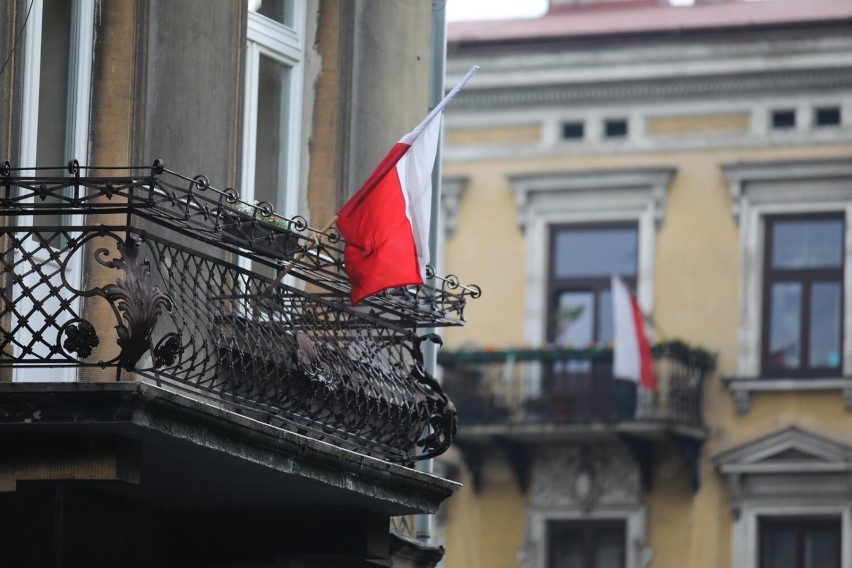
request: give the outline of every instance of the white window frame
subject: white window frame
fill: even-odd
[[[69,53],[69,89],[67,94],[68,112],[66,118],[66,156],[76,158],[82,165],[88,162],[88,135],[94,43],[95,0],[74,0],[71,9],[71,43]],[[43,0],[34,0],[24,33],[23,48],[23,66],[19,164],[24,167],[32,165],[45,166],[64,166],[64,164],[37,164],[39,102],[42,36]],[[41,380],[35,377],[47,376],[53,381],[74,381],[77,371],[73,368],[58,368],[47,374],[42,371],[16,368],[13,372],[13,381]],[[79,284],[82,277],[82,262],[78,254],[67,263],[69,282]],[[18,225],[31,226],[34,220],[32,215],[23,215],[18,220]],[[82,215],[74,215],[68,220],[72,224],[82,224]],[[36,172],[30,171],[23,174],[32,175]],[[74,305],[73,309],[77,311],[80,305]]]
[[[843,213],[845,217],[845,257],[843,295],[844,304],[842,373],[845,378],[852,373],[852,260],[852,160],[848,158],[777,162],[749,162],[724,165],[723,170],[730,190],[733,218],[740,228],[740,253],[737,379],[729,381],[728,386],[735,394],[739,411],[746,412],[750,406],[749,392],[761,390],[844,390],[852,396],[852,381],[844,378],[801,378],[761,379],[762,311],[765,218],[769,215],[820,213]]]
[[[744,505],[740,514],[740,518],[734,521],[732,531],[732,568],[759,568],[760,539],[759,524],[761,518],[778,517],[796,517],[825,516],[838,517],[841,522],[841,566],[850,566],[850,543],[852,543],[852,500],[839,504],[815,506],[802,503],[785,505]]]
[[[739,447],[723,452],[713,458],[721,474],[726,475],[731,496],[731,568],[759,568],[759,522],[761,517],[788,517],[833,516],[841,519],[841,566],[852,566],[852,491],[848,482],[852,469],[852,448],[795,427],[791,427]],[[798,452],[799,458],[787,459],[780,456],[789,451]]]
[[[588,512],[576,509],[548,510],[529,510],[527,514],[527,523],[529,528],[528,537],[521,564],[525,568],[547,568],[549,544],[548,537],[548,526],[550,522],[557,521],[593,522],[598,521],[621,521],[625,523],[625,568],[646,568],[650,561],[650,550],[645,543],[646,533],[646,511],[644,506],[618,506],[600,507]]]
[[[511,180],[516,202],[519,228],[526,233],[526,268],[524,334],[525,342],[538,346],[546,341],[545,330],[549,257],[549,231],[552,226],[577,223],[633,221],[638,225],[637,299],[644,312],[651,313],[653,309],[653,288],[655,233],[663,221],[668,190],[675,174],[674,168],[637,169],[567,172],[551,174],[513,176]]]
[[[255,179],[258,88],[260,55],[264,55],[291,68],[287,107],[289,114],[287,118],[288,129],[285,154],[279,157],[285,176],[284,186],[277,191],[274,207],[277,212],[291,218],[298,209],[299,201],[299,159],[301,148],[302,98],[304,79],[304,47],[306,23],[306,0],[293,0],[293,27],[289,27],[257,13],[248,11],[247,30],[242,175],[241,197],[251,203],[255,197]]]

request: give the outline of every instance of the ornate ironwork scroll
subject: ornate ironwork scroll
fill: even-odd
[[[167,171],[159,160],[153,167],[132,169],[110,177],[84,177],[85,169],[72,161],[66,173],[39,169],[37,176],[21,176],[6,163],[0,170],[0,254],[3,285],[0,289],[0,366],[71,366],[112,373],[117,379],[126,371],[198,393],[287,429],[374,456],[405,463],[437,455],[448,448],[456,432],[456,409],[435,379],[425,371],[421,354],[418,328],[462,324],[465,301],[479,295],[479,288],[461,285],[456,277],[441,278],[429,272],[431,285],[387,291],[354,308],[349,303],[349,286],[342,269],[342,242],[335,230],[316,231],[303,218],[278,216],[269,204],[243,203],[234,189],[217,190],[202,176],[189,178]],[[59,215],[64,221],[57,227],[39,222]],[[277,284],[274,275],[287,268],[288,278]]]

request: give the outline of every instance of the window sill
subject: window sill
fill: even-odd
[[[727,377],[722,380],[733,395],[738,414],[746,414],[751,408],[751,393],[756,392],[804,392],[827,391],[842,391],[846,410],[852,413],[852,377],[812,378],[759,378]]]

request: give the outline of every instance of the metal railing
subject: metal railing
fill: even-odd
[[[456,405],[462,425],[511,424],[567,424],[653,422],[702,427],[701,396],[703,378],[714,365],[714,358],[704,351],[691,349],[678,341],[658,345],[653,348],[653,364],[658,385],[656,392],[649,391],[631,381],[616,379],[612,376],[612,349],[566,349],[471,351],[445,351],[439,354],[439,363],[443,370],[443,387]]]
[[[386,291],[353,308],[348,301],[349,285],[342,268],[342,241],[334,230],[317,231],[301,218],[278,216],[269,204],[248,204],[232,189],[216,190],[202,175],[191,179],[167,170],[159,160],[152,167],[96,170],[69,163],[67,170],[0,168],[0,291],[0,380],[50,380],[63,372],[78,380],[119,380],[142,378],[179,387],[279,426],[367,454],[405,463],[439,454],[450,445],[455,428],[455,410],[438,384],[423,368],[418,328],[462,324],[466,299],[479,296],[478,287],[460,285],[455,277],[430,276],[426,286]],[[280,283],[275,276],[288,273]]]

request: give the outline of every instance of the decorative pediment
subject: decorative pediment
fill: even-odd
[[[725,474],[824,473],[852,471],[852,447],[836,442],[794,426],[719,454],[714,458],[720,471]]]
[[[519,229],[523,232],[533,217],[560,211],[566,211],[594,216],[633,213],[650,211],[658,228],[663,222],[668,191],[676,172],[676,168],[636,168],[562,172],[512,176],[510,180],[515,197]]]

